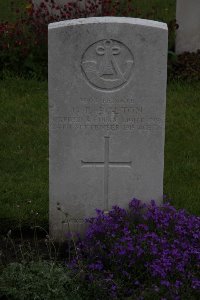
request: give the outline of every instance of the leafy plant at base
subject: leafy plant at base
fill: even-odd
[[[41,261],[36,262],[31,262],[27,264],[19,263],[13,263],[9,265],[5,268],[0,276],[0,298],[6,297],[5,299],[25,300],[27,299],[50,300],[54,299],[59,300],[79,300],[81,299],[76,292],[73,292],[73,281],[64,267],[58,264],[55,264],[51,262]]]
[[[130,203],[129,210],[122,209],[116,206],[106,214],[103,211],[97,210],[97,217],[86,220],[89,226],[85,238],[77,244],[78,254],[70,264],[70,268],[75,272],[80,272],[80,265],[82,270],[80,282],[87,284],[91,294],[91,300],[95,294],[96,299],[124,299],[129,296],[132,299],[198,299],[200,288],[200,217],[187,214],[184,210],[177,211],[173,206],[166,204],[161,207],[157,206],[153,200],[149,205],[142,204],[139,200],[133,199]]]

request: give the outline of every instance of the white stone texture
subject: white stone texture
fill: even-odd
[[[49,110],[50,134],[49,139],[50,145],[50,232],[55,239],[60,240],[66,236],[68,225],[61,212],[56,210],[57,202],[61,205],[63,211],[69,214],[70,226],[72,231],[84,231],[83,219],[90,216],[94,216],[96,208],[108,211],[114,204],[126,208],[130,200],[135,197],[144,201],[155,199],[158,203],[162,203],[163,187],[164,153],[165,119],[167,64],[167,24],[152,21],[131,18],[103,17],[73,20],[50,24],[49,29]]]
[[[199,48],[200,50],[200,0],[177,0],[177,6],[176,15],[177,23],[179,26],[178,30],[177,28],[176,39],[176,54],[180,54],[184,52],[196,52]]]

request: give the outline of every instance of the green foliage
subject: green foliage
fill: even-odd
[[[196,81],[200,81],[200,50],[198,50],[197,53],[190,53],[186,52],[182,54],[177,56],[175,53],[169,51],[168,64],[169,79],[176,80],[184,80],[190,82]]]
[[[38,261],[40,262],[22,263],[12,263],[2,270],[0,277],[0,296],[7,297],[4,299],[23,300],[54,300],[79,300],[81,299],[74,290],[78,287],[73,286],[73,281],[70,277],[65,267],[61,265],[50,262],[44,261]]]
[[[0,23],[0,72],[7,70],[11,71],[19,75],[25,75],[30,77],[35,76],[40,79],[47,79],[47,27],[49,23],[70,19],[93,16],[125,16],[150,19],[168,23],[169,27],[169,48],[174,50],[175,22],[175,0],[152,0],[148,1],[131,0],[116,1],[110,0],[103,0],[101,5],[99,0],[91,1],[87,1],[87,6],[80,5],[81,0],[73,1],[73,4],[66,1],[66,5],[55,5],[54,1],[50,0],[43,1],[40,6],[35,6],[33,1],[29,0],[20,1],[18,10],[16,3],[13,3],[9,13],[8,7],[6,15],[0,13],[0,16],[4,21]]]
[[[23,10],[26,5],[27,1],[25,0],[5,0],[0,0],[0,22],[15,22],[18,16],[17,14],[16,16],[16,9],[18,9]],[[12,6],[11,4],[12,2]]]
[[[19,75],[24,75],[27,77],[32,77],[36,75],[38,78],[43,79],[47,76],[47,28],[40,24],[35,24],[35,19],[30,17],[24,12],[25,15],[18,20],[14,23],[0,23],[0,69],[1,73],[8,70],[13,72]]]

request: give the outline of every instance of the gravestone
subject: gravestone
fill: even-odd
[[[158,203],[162,203],[163,186],[164,152],[167,58],[167,24],[152,21],[131,18],[103,17],[73,20],[49,24],[49,110],[50,132],[50,231],[53,237],[58,240],[67,234],[68,222],[72,231],[83,231],[83,218],[95,215],[96,208],[108,211],[114,204],[125,208],[133,197],[146,201],[153,199]],[[56,209],[58,202],[64,212],[70,214],[67,222],[63,218],[63,214]]]
[[[176,35],[176,54],[180,54],[184,52],[196,52],[199,48],[200,50],[200,1],[198,0],[177,0],[176,18],[177,20],[178,27]]]

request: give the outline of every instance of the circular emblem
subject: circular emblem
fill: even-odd
[[[108,40],[101,40],[89,46],[84,53],[82,57],[81,65],[82,71],[86,79],[92,86],[97,88],[101,90],[106,90],[111,91],[121,87],[125,85],[128,81],[130,77],[132,72],[134,59],[132,54],[130,50],[124,44],[120,42],[115,40],[110,39]]]

